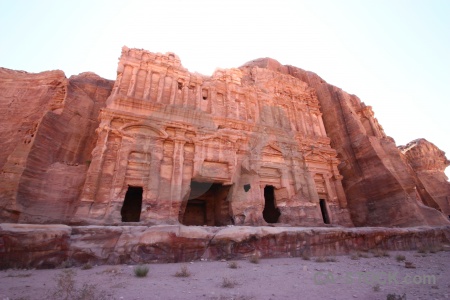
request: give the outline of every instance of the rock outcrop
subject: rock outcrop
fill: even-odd
[[[67,261],[75,265],[86,263],[97,264],[133,264],[155,262],[186,262],[203,259],[211,260],[224,259],[245,259],[255,255],[264,258],[310,256],[341,255],[357,251],[367,251],[372,249],[385,250],[413,250],[424,248],[448,247],[450,243],[450,227],[380,228],[342,228],[260,227],[239,226],[221,227],[206,227],[175,225],[141,226],[90,226],[42,225],[0,224],[0,269],[29,267],[38,268],[47,268],[56,267]]]
[[[337,151],[340,162],[338,169],[343,178],[343,185],[353,222],[357,226],[404,226],[449,224],[447,217],[426,205],[429,201],[423,198],[417,191],[417,177],[415,173],[410,171],[410,166],[403,158],[401,153],[397,148],[393,139],[387,136],[375,117],[371,107],[364,104],[358,97],[349,94],[334,86],[327,83],[315,74],[295,67],[282,65],[272,59],[260,59],[248,63],[243,67],[248,68],[255,67],[266,68],[296,77],[305,82],[316,91],[323,115],[323,119],[327,135],[331,140],[331,146]]]
[[[0,122],[0,220],[6,222],[117,225],[127,222],[134,225],[153,225],[176,224],[217,226],[236,225],[265,225],[272,223],[294,226],[394,226],[449,225],[449,184],[443,172],[448,163],[443,152],[430,143],[420,142],[398,149],[393,139],[387,136],[374,116],[372,109],[357,98],[327,83],[315,74],[292,66],[284,66],[272,59],[257,59],[236,69],[218,70],[211,76],[189,73],[174,53],[160,54],[124,47],[120,58],[116,82],[109,81],[88,72],[67,79],[60,70],[36,74],[0,69],[0,113],[4,116]]]
[[[399,148],[406,157],[408,162],[411,166],[417,176],[418,182],[418,192],[426,204],[431,207],[435,208],[450,217],[450,183],[444,172],[446,167],[450,165],[450,161],[446,158],[445,153],[433,144],[425,139],[418,139],[409,143],[405,146],[399,146]]]
[[[229,225],[264,225],[268,223],[281,223],[299,226],[315,226],[328,223],[351,226],[346,197],[342,187],[335,150],[331,146],[323,125],[319,104],[315,91],[305,83],[293,77],[265,68],[218,70],[210,77],[189,73],[174,54],[156,54],[141,50],[124,48],[118,67],[118,75],[113,91],[100,115],[99,136],[82,194],[75,220],[87,224],[116,224],[122,221],[140,222],[146,224],[175,224],[224,226]]]
[[[65,222],[73,215],[74,205],[78,199],[86,174],[92,151],[96,141],[95,131],[99,124],[98,119],[99,110],[104,106],[112,88],[113,82],[104,79],[92,73],[84,73],[67,79],[62,71],[52,71],[35,74],[1,68],[0,73],[0,113],[2,117],[0,121],[0,142],[2,149],[0,156],[0,215],[2,219],[22,223]]]

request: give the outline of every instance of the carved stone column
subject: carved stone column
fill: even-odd
[[[328,198],[328,199],[331,203],[333,200],[337,200],[337,198],[334,187],[333,188],[330,182],[331,175],[329,174],[324,174],[323,179],[324,177],[325,187],[327,192]]]
[[[319,203],[319,197],[314,179],[315,173],[309,172],[308,171],[305,175],[308,186],[308,189],[310,198],[310,202],[315,203]]]
[[[85,218],[89,217],[91,205],[95,202],[100,180],[103,167],[105,153],[107,149],[107,143],[109,136],[110,129],[109,126],[110,119],[103,119],[99,127],[96,131],[98,135],[97,144],[92,153],[93,160],[91,162],[87,174],[85,182],[80,199],[82,200],[75,214],[75,217]]]
[[[334,175],[333,178],[334,179],[333,181],[337,197],[338,197],[339,204],[341,208],[347,208],[347,202],[346,195],[343,188],[341,180],[343,179],[343,176],[339,175]]]
[[[319,124],[321,130],[322,136],[326,137],[327,135],[323,122],[322,115],[322,113],[320,113],[316,116],[318,116]]]
[[[164,85],[165,81],[166,73],[161,73],[160,76],[158,85],[157,96],[157,103],[161,103],[162,99],[162,97],[164,89]]]
[[[178,87],[178,78],[174,77],[172,79],[172,84],[171,88],[170,99],[169,103],[172,105],[174,105],[175,101],[175,99]]]
[[[146,77],[144,86],[144,90],[143,99],[145,100],[149,100],[149,97],[151,92],[152,76],[153,74],[151,70],[148,70]]]
[[[129,86],[127,93],[128,98],[129,97],[133,97],[134,95],[135,90],[136,86],[136,80],[137,74],[140,68],[134,67],[132,71],[132,75]]]

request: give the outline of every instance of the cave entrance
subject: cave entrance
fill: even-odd
[[[229,202],[227,198],[229,192],[230,186],[226,186],[219,183],[197,182],[192,180],[191,185],[191,190],[184,213],[180,218],[181,223],[185,225],[194,225],[201,226],[205,225],[210,226],[224,226],[232,224],[232,219],[230,215],[230,211]]]
[[[277,223],[280,215],[281,215],[279,208],[276,208],[275,204],[274,187],[271,185],[266,185],[264,188],[264,194],[265,204],[263,212],[263,216],[264,220],[268,223]]]
[[[140,217],[142,206],[142,200],[143,188],[141,187],[129,186],[127,191],[125,197],[121,210],[122,222],[140,222]]]
[[[328,211],[326,205],[326,201],[324,199],[320,199],[320,207],[323,219],[323,222],[326,224],[330,224],[330,221]]]

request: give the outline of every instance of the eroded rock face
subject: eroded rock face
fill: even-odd
[[[74,222],[113,224],[128,221],[150,224],[182,223],[189,225],[263,225],[269,223],[313,226],[328,223],[352,226],[348,213],[346,196],[343,191],[335,150],[331,148],[322,120],[322,115],[315,90],[297,78],[264,68],[257,67],[225,70],[218,70],[210,77],[189,73],[174,54],[156,54],[141,50],[124,48],[118,67],[118,75],[113,91],[100,115],[99,136]]]
[[[441,211],[446,215],[450,217],[450,183],[444,172],[446,167],[450,165],[450,161],[446,158],[445,153],[433,144],[425,139],[418,139],[409,143],[405,146],[399,146],[399,148],[406,157],[409,164],[410,164],[418,178],[418,191],[419,193],[429,206],[433,207]]]
[[[92,73],[84,73],[67,79],[62,71],[53,71],[34,74],[4,69],[0,69],[0,113],[3,117],[0,121],[0,141],[2,148],[0,155],[0,203],[2,219],[24,223],[64,222],[73,215],[73,205],[78,198],[96,140],[95,130],[98,126],[98,116],[100,108],[104,106],[112,88],[113,82],[104,79]]]
[[[283,66],[271,59],[260,59],[247,63],[244,67],[257,66],[273,70],[299,78],[316,91],[323,115],[324,125],[328,136],[331,140],[331,146],[337,151],[340,162],[338,169],[343,178],[343,185],[353,222],[357,226],[403,226],[448,224],[447,217],[423,203],[428,203],[417,191],[417,178],[414,172],[410,172],[410,167],[397,148],[393,139],[385,135],[383,129],[375,118],[371,107],[367,106],[356,97],[345,92],[338,88],[327,83],[314,73],[290,66]]]
[[[174,225],[142,226],[82,226],[11,224],[0,224],[0,269],[32,267],[43,268],[57,267],[66,260],[78,266],[84,263],[99,264],[131,264],[155,262],[187,262],[203,259],[211,260],[224,259],[244,259],[257,255],[263,258],[338,255],[347,254],[356,251],[367,251],[373,249],[396,250],[414,250],[424,247],[430,248],[448,246],[450,242],[450,227],[382,228],[340,228],[260,227],[240,226],[218,227],[209,227]]]
[[[11,222],[92,224],[103,225],[117,224],[150,225],[175,224],[216,226],[282,224],[293,226],[323,226],[327,224],[347,226],[392,226],[447,225],[450,193],[443,169],[449,164],[442,152],[431,144],[422,143],[399,150],[374,117],[373,111],[356,97],[328,84],[315,74],[290,66],[284,66],[272,59],[258,59],[236,69],[218,70],[211,76],[189,73],[174,53],[161,54],[123,47],[115,82],[105,80],[92,73],[84,73],[67,79],[60,70],[36,74],[0,69],[0,113],[5,117],[0,120],[0,142],[4,150],[0,155],[0,220]]]

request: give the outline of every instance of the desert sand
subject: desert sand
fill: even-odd
[[[234,299],[386,299],[389,294],[406,295],[406,299],[450,299],[450,252],[422,253],[415,251],[393,251],[382,253],[355,253],[351,255],[321,258],[312,257],[308,260],[301,258],[289,258],[261,259],[256,263],[246,260],[235,261],[237,268],[230,268],[231,261],[197,261],[186,263],[156,264],[148,264],[149,271],[146,277],[136,277],[134,271],[136,265],[94,265],[89,269],[79,267],[39,270],[22,270],[10,269],[0,271],[0,299],[65,299],[55,294],[58,290],[58,279],[65,274],[64,284],[69,285],[71,276],[75,285],[73,295],[80,297],[72,299]],[[185,266],[190,276],[186,277],[174,276]],[[82,298],[83,284],[86,298]]]

